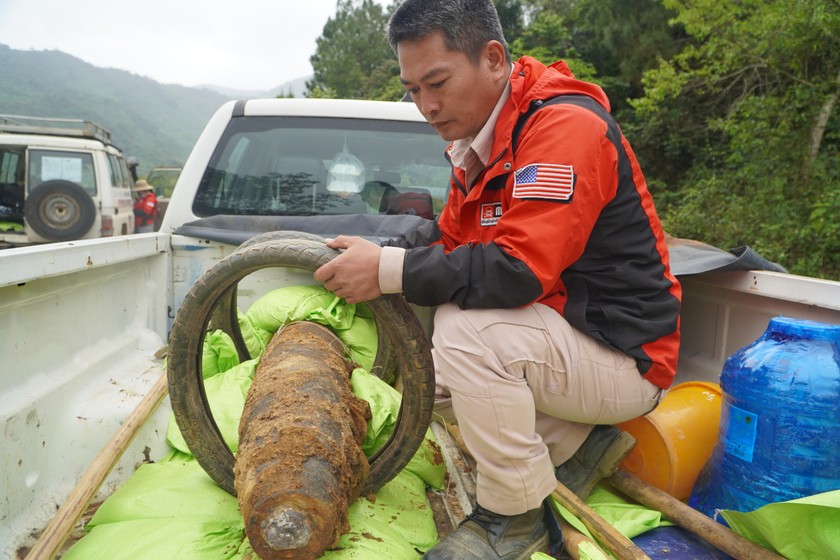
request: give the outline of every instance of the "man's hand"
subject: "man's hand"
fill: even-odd
[[[350,303],[357,303],[372,300],[382,295],[379,285],[379,263],[381,251],[381,247],[360,237],[339,236],[334,239],[327,241],[327,246],[334,249],[340,249],[344,251],[331,261],[317,269],[313,275],[315,280],[322,282],[325,288]]]

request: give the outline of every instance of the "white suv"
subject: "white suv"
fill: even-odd
[[[121,151],[111,144],[111,132],[91,121],[0,115],[0,242],[11,246],[130,234],[134,232],[133,203],[131,193],[133,177]]]

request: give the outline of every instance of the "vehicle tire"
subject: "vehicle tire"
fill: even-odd
[[[251,359],[250,353],[245,342],[239,325],[236,302],[237,298],[237,284],[233,283],[219,300],[211,318],[212,328],[221,330],[230,336],[235,345],[240,362]],[[324,243],[324,238],[315,234],[290,230],[278,230],[259,234],[245,241],[237,247],[236,252],[241,251],[253,245],[269,241],[293,240],[304,239]]]
[[[31,189],[24,206],[25,220],[36,233],[52,241],[67,241],[82,238],[94,224],[96,216],[96,208],[93,199],[80,185],[64,180],[48,180]]]
[[[237,249],[238,252],[250,246],[269,241],[294,240],[309,240],[324,243],[325,237],[315,234],[306,232],[291,230],[278,230],[259,234],[243,242]]]
[[[214,324],[229,335],[233,339],[241,361],[250,358],[239,327],[235,308],[229,303],[236,300],[235,285],[230,293],[226,296],[214,315]],[[388,342],[385,337],[384,329],[378,328],[377,333],[378,339],[377,352],[371,373],[382,379],[392,386],[395,381],[395,372],[396,361],[394,349]],[[291,230],[278,230],[258,234],[239,245],[237,252],[251,246],[268,241],[310,240],[323,243],[326,239],[319,235],[307,232]]]
[[[174,320],[169,340],[168,375],[169,395],[176,421],[189,448],[209,476],[227,492],[234,494],[234,457],[225,443],[212,415],[204,389],[201,366],[204,337],[216,306],[230,296],[232,287],[248,275],[264,268],[275,267],[296,268],[313,271],[339,254],[319,241],[308,239],[285,240],[260,242],[240,249],[220,261],[197,281],[186,296]],[[396,369],[402,396],[401,408],[391,437],[374,456],[369,458],[370,472],[362,490],[362,495],[374,492],[400,472],[421,445],[430,421],[434,402],[434,374],[429,340],[414,312],[402,296],[389,293],[367,303],[389,346],[401,348],[396,357]]]

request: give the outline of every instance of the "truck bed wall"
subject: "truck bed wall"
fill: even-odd
[[[766,329],[771,318],[779,315],[840,325],[840,282],[762,271],[746,271],[680,277],[684,292],[681,314],[681,348],[676,383],[694,380],[717,382],[727,358],[739,349],[757,339]]]
[[[164,362],[154,356],[164,345],[177,309],[196,279],[235,248],[185,236],[155,233],[0,251],[0,427],[3,439],[0,473],[0,560],[13,559],[18,546],[31,545],[105,444],[164,371]],[[764,332],[770,317],[784,315],[840,324],[840,283],[766,272],[741,272],[683,277],[682,347],[677,382],[696,380],[717,381],[726,357]],[[103,486],[101,495],[108,495],[144,460],[157,459],[167,452],[165,432],[170,413],[168,398],[131,444]],[[313,282],[310,271],[269,268],[249,277],[239,288],[240,306],[243,310],[269,289]],[[432,309],[416,308],[422,322],[430,332]]]
[[[88,466],[162,373],[162,361],[154,357],[164,343],[167,329],[169,250],[167,236],[148,235],[75,242],[0,251],[0,428],[4,447],[0,459],[0,544],[0,558],[12,558],[17,547],[32,541],[31,533],[44,528]],[[144,427],[145,436],[137,438],[111,473],[110,480],[125,479],[141,461],[163,449],[144,450],[149,443],[161,448],[168,414],[162,413]],[[115,482],[107,482],[102,490],[112,490]]]

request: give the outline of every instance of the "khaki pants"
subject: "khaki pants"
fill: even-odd
[[[465,442],[477,463],[477,500],[483,507],[504,515],[515,515],[538,507],[556,486],[554,467],[570,458],[587,437],[594,424],[613,424],[646,414],[658,404],[664,391],[642,378],[633,359],[576,330],[555,310],[540,304],[514,309],[480,309],[462,310],[452,303],[439,306],[435,315],[433,344],[439,396],[450,396],[452,407]]]

